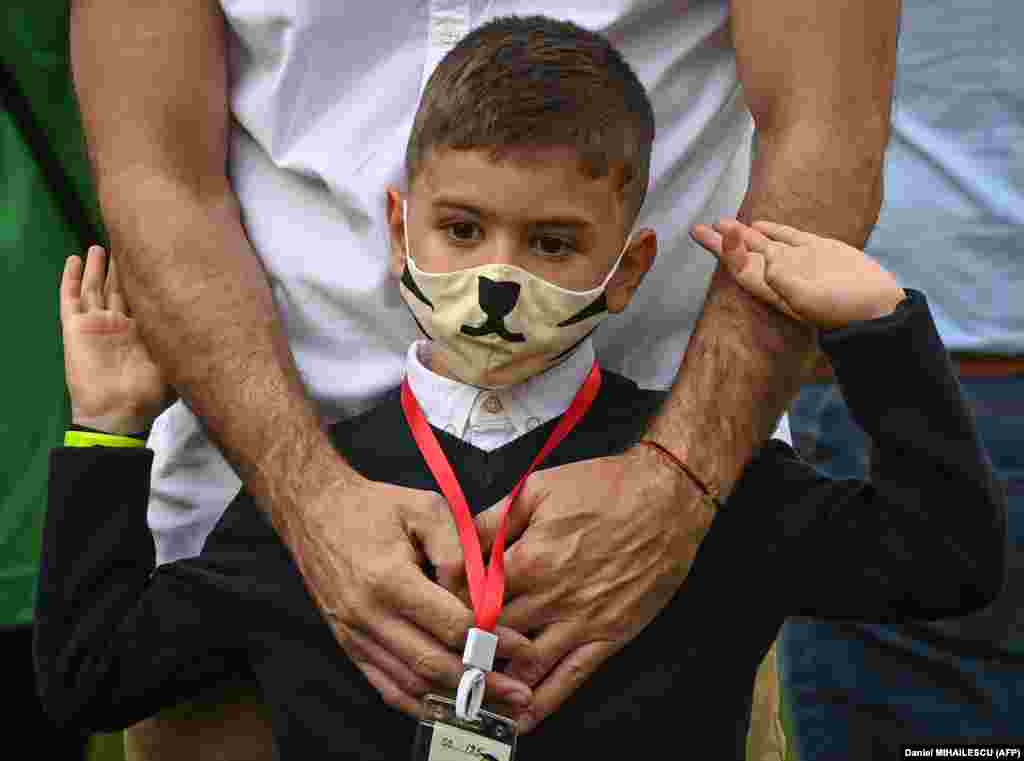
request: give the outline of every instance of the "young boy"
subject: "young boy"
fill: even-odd
[[[441,491],[410,426],[413,399],[475,513],[507,496],[585,386],[599,382],[591,407],[539,467],[605,456],[635,446],[663,394],[643,390],[622,376],[597,370],[588,336],[604,316],[624,310],[656,256],[652,230],[631,231],[645,188],[654,121],[641,86],[601,38],[556,21],[491,55],[473,56],[495,34],[521,22],[506,18],[477,29],[442,62],[425,92],[407,152],[409,193],[388,190],[392,272],[400,279],[402,295],[428,339],[409,347],[405,389],[395,389],[375,409],[330,428],[337,449],[364,477],[413,488]],[[1005,508],[922,294],[902,290],[874,261],[847,245],[777,225],[725,223],[695,232],[715,247],[743,287],[817,329],[855,416],[872,438],[879,457],[870,483],[828,481],[780,441],[770,441],[753,460],[707,534],[685,584],[662,612],[560,709],[519,742],[521,758],[620,759],[638,753],[662,758],[698,736],[713,758],[743,758],[754,674],[787,615],[887,620],[961,615],[989,603],[1001,587]],[[156,566],[145,513],[153,451],[144,448],[145,432],[168,392],[118,294],[116,272],[94,248],[85,262],[69,257],[61,289],[68,385],[77,429],[53,455],[37,611],[36,658],[44,704],[59,722],[93,731],[123,728],[234,673],[252,670],[270,706],[281,758],[407,759],[416,723],[388,706],[344,654],[309,596],[289,554],[243,489],[195,558]],[[547,38],[569,37],[594,78],[589,87],[576,89],[534,49]],[[536,100],[502,99],[500,76],[530,77],[536,84]],[[875,362],[889,366],[884,386],[873,377]],[[530,113],[543,130],[522,130]]]

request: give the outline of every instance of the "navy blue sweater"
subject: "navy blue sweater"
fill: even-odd
[[[743,759],[755,673],[786,615],[890,621],[963,615],[988,604],[1000,591],[1004,579],[1005,503],[922,295],[908,290],[908,299],[888,317],[820,335],[854,418],[870,436],[877,452],[870,481],[830,480],[805,463],[784,442],[770,441],[753,459],[702,543],[687,580],[655,620],[598,671],[564,706],[519,743],[522,758],[624,759],[634,754],[656,758],[697,741],[716,759]],[[244,490],[234,499],[198,557],[156,567],[146,516],[152,454],[149,449],[54,448],[36,616],[36,663],[44,706],[60,723],[93,732],[121,729],[236,673],[253,673],[272,712],[281,759],[408,759],[415,722],[387,706],[341,651],[309,595],[286,548]],[[332,428],[333,444],[355,469],[370,479],[440,491],[406,427],[396,391],[375,409]],[[634,444],[664,395],[643,390],[621,376],[605,372],[603,386],[588,415],[544,464],[548,467],[620,452]],[[507,494],[555,425],[553,421],[494,451],[487,453],[435,429],[471,505],[484,509]]]

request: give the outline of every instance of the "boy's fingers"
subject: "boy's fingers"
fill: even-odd
[[[127,315],[127,306],[120,287],[116,256],[112,254],[108,257],[106,281],[105,285],[106,303],[107,309]]]
[[[75,254],[67,258],[60,286],[60,309],[62,321],[67,315],[79,313],[83,311],[80,299],[80,294],[83,264],[81,258]]]
[[[784,309],[789,315],[800,320],[795,311],[806,311],[808,306],[807,301],[807,295],[813,292],[811,284],[788,267],[780,266],[776,265],[767,267],[765,273],[765,280],[785,304]]]
[[[94,309],[102,309],[104,305],[103,290],[105,252],[100,246],[91,246],[88,251],[83,275],[81,283],[81,294],[82,304],[85,310]]]
[[[773,254],[779,245],[759,231],[736,220],[728,219],[722,219],[714,227],[723,233],[729,230],[737,230],[745,245],[752,251],[763,254]]]
[[[112,252],[107,258],[106,277],[104,287],[104,291],[108,299],[111,294],[120,292],[119,278],[116,257]]]
[[[734,277],[742,282],[744,274],[751,262],[750,256],[739,229],[734,226],[727,226],[723,228],[721,255],[720,253],[719,258],[726,266]]]
[[[732,272],[734,278],[746,291],[784,313],[795,319],[799,319],[780,294],[775,290],[766,274],[768,266],[767,259],[763,254],[746,252],[747,261],[741,270]]]
[[[127,304],[119,291],[112,291],[107,294],[106,301],[107,309],[128,316]]]
[[[691,228],[691,238],[709,252],[717,257],[721,254],[722,248],[722,235],[707,225],[699,224]]]
[[[805,245],[813,241],[816,236],[788,226],[771,222],[758,220],[753,223],[753,228],[774,240],[786,243],[795,246]]]

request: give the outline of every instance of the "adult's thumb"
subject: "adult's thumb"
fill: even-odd
[[[509,495],[494,505],[479,513],[475,518],[481,546],[486,558],[495,542],[502,523],[508,510],[505,543],[506,547],[520,537],[528,526],[537,501],[536,475],[530,475],[513,504],[509,508]]]
[[[406,518],[407,525],[433,569],[438,583],[459,597],[465,586],[464,558],[462,545],[455,525],[447,505],[441,497],[431,502],[420,505],[418,510],[410,510]]]

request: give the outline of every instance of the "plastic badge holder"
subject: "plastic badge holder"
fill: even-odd
[[[417,761],[513,761],[517,738],[517,728],[514,720],[480,709],[476,720],[468,721],[457,718],[454,700],[431,694],[425,697],[423,703],[423,716],[418,726],[411,759]]]

